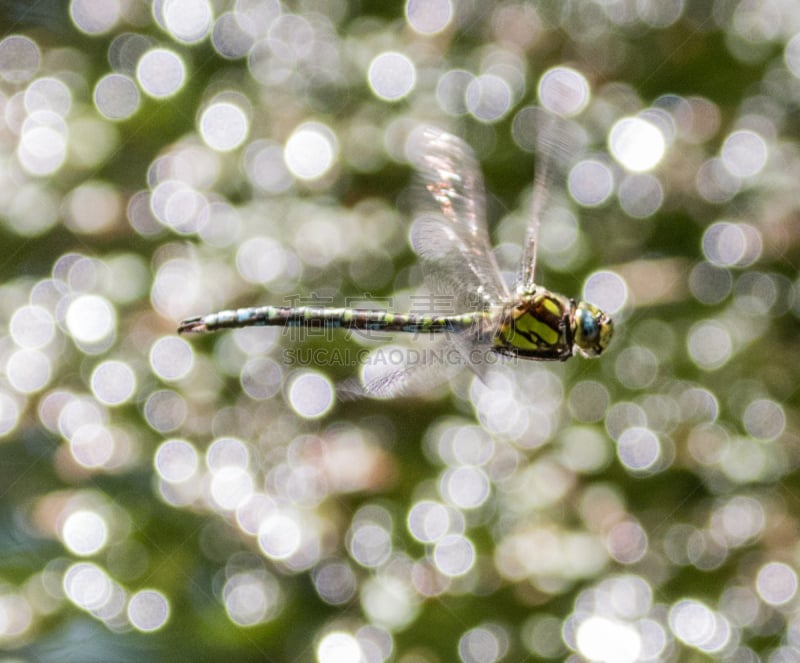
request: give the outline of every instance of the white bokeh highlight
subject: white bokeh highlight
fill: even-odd
[[[185,84],[187,73],[185,64],[180,56],[174,51],[161,48],[155,48],[144,54],[139,61],[136,72],[137,80],[141,88],[147,95],[157,99],[163,99],[177,94]]]
[[[330,170],[336,159],[338,152],[338,143],[333,132],[326,126],[316,122],[309,122],[298,127],[291,135],[287,141],[284,150],[284,158],[286,166],[291,174],[299,179],[311,181],[320,178]]]
[[[397,101],[404,98],[414,89],[416,82],[416,69],[410,58],[402,53],[394,52],[384,52],[375,57],[369,65],[367,77],[369,86],[377,97],[385,101]]]
[[[608,142],[609,149],[614,158],[627,169],[633,172],[640,173],[651,170],[663,159],[666,149],[666,142],[663,134],[658,127],[644,119],[635,117],[627,117],[616,122],[610,132]]]
[[[216,151],[225,152],[233,150],[240,146],[246,138],[249,130],[249,122],[246,113],[237,105],[227,102],[215,102],[204,110],[199,121],[199,128],[200,134],[206,144]]]

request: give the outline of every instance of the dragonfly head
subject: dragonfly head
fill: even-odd
[[[599,356],[608,346],[612,337],[614,327],[613,320],[605,313],[593,305],[582,301],[576,305],[574,320],[574,338],[575,346],[587,357]]]

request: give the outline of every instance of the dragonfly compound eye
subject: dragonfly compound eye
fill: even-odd
[[[613,334],[613,321],[607,314],[591,304],[581,301],[576,308],[574,338],[575,344],[582,353],[587,356],[599,356],[608,346]]]

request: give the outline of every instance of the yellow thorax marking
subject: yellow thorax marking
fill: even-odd
[[[530,306],[520,310],[515,310],[513,327],[516,331],[521,333],[514,334],[513,339],[514,344],[521,347],[528,346],[536,348],[541,347],[541,343],[536,341],[538,336],[546,345],[553,345],[557,343],[559,339],[559,333],[545,322],[536,318],[534,314],[534,307]],[[545,300],[544,306],[549,311],[557,314],[558,310],[550,300]],[[529,343],[527,336],[533,337]]]
[[[503,343],[521,350],[538,350],[556,346],[561,342],[562,330],[560,326],[562,314],[562,309],[558,302],[548,295],[540,294],[531,300],[525,301],[513,309],[501,328],[499,336]]]

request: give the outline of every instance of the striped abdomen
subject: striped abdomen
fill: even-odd
[[[254,326],[297,326],[317,328],[339,328],[375,331],[425,333],[460,332],[486,319],[487,314],[478,312],[449,316],[432,316],[408,314],[396,314],[379,310],[314,307],[283,307],[265,306],[224,311],[218,313],[186,319],[179,326],[178,333],[212,331],[220,329]]]

